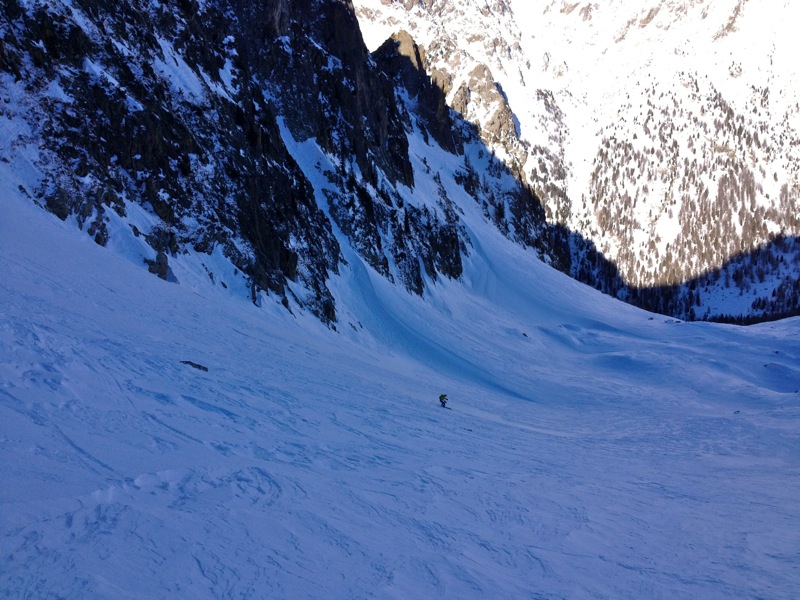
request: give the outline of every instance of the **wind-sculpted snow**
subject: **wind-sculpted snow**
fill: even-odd
[[[615,302],[551,270],[484,221],[478,206],[462,215],[475,243],[460,282],[443,279],[430,286],[428,299],[403,294],[346,248],[348,267],[331,283],[341,303],[339,332],[328,329],[307,312],[292,316],[275,301],[256,308],[247,300],[191,277],[201,257],[186,255],[171,262],[180,285],[163,282],[12,193],[0,196],[0,572],[0,596],[19,598],[434,598],[796,598],[800,592],[796,533],[800,527],[800,321],[794,320],[744,329],[666,320]],[[438,407],[440,393],[448,393],[450,411]]]

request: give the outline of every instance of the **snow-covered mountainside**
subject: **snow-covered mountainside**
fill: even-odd
[[[461,221],[457,204],[476,203],[504,234],[557,265],[561,259],[538,198],[479,140],[475,128],[453,113],[416,59],[417,44],[401,36],[370,55],[362,39],[352,5],[338,0],[237,0],[115,3],[54,0],[4,3],[0,65],[3,100],[0,124],[0,169],[8,171],[7,184],[85,231],[99,244],[117,248],[138,247],[138,261],[163,278],[176,281],[171,259],[187,252],[205,267],[212,285],[243,287],[256,304],[269,295],[291,311],[308,310],[334,327],[339,315],[328,282],[345,265],[345,250],[350,246],[382,276],[417,295],[441,277],[457,279],[474,243]]]
[[[11,189],[0,196],[0,596],[6,598],[398,598],[796,599],[800,594],[797,535],[800,522],[800,319],[741,328],[709,323],[682,323],[622,304],[549,268],[485,220],[481,205],[465,205],[462,221],[474,241],[459,283],[445,278],[421,297],[399,291],[352,249],[344,248],[347,265],[328,280],[341,318],[336,332],[308,313],[292,315],[276,302],[255,307],[245,295],[208,283],[208,274],[190,252],[169,258],[177,286],[142,270],[138,245],[110,252]],[[444,392],[449,411],[436,400]]]
[[[637,1],[571,2],[564,0],[502,0],[482,2],[355,0],[367,44],[373,48],[398,28],[408,31],[424,48],[429,67],[453,108],[481,128],[481,138],[517,173],[523,173],[546,207],[550,223],[563,225],[573,232],[571,275],[632,302],[689,318],[784,314],[798,311],[800,250],[800,67],[796,59],[796,23],[800,21],[800,5],[786,1],[760,3],[737,0],[667,0],[644,5]],[[597,260],[596,249],[608,262]]]
[[[573,195],[582,178],[606,177],[594,154],[622,152],[579,119],[609,118],[618,105],[587,112],[590,67],[583,63],[588,82],[538,88],[524,111],[516,106],[522,85],[505,80],[505,70],[531,54],[533,24],[507,35],[514,13],[502,2],[457,6],[446,1],[372,4],[375,25],[394,14],[446,19],[454,33],[432,39],[399,19],[367,50],[350,0],[3,0],[0,28],[0,598],[569,598],[632,599],[800,597],[797,536],[800,526],[800,322],[794,318],[742,328],[656,316],[585,286],[558,269],[634,301],[675,305],[661,288],[627,288],[613,266],[583,232],[597,226],[601,212]],[[577,17],[603,46],[602,9],[554,4],[544,14],[567,33]],[[764,291],[781,268],[793,278],[762,312],[780,315],[796,297],[793,240],[786,239],[783,259],[765,270]],[[624,39],[637,39],[671,13],[665,9],[633,23]],[[739,155],[728,151],[730,189],[741,193]],[[569,73],[568,55],[555,55],[541,73]],[[763,182],[753,208],[770,214]],[[746,26],[736,18],[721,31],[721,41]],[[469,44],[498,49],[474,62]],[[630,168],[618,175],[619,194],[634,180]],[[597,142],[579,162],[580,136]],[[791,146],[778,180],[792,177]],[[722,5],[693,2],[686,15],[709,9]],[[740,136],[754,134],[748,112]],[[449,70],[458,55],[469,72]],[[759,130],[760,161],[769,138]],[[770,92],[770,111],[785,100]],[[455,28],[470,17],[472,32]]]
[[[665,4],[633,19],[629,4],[595,5],[540,3],[359,2],[357,7],[372,54],[366,49],[352,3],[336,0],[223,0],[119,3],[55,0],[7,1],[0,22],[0,168],[11,174],[7,184],[112,249],[139,248],[139,262],[164,279],[176,280],[169,264],[176,255],[190,253],[207,271],[210,284],[242,290],[257,304],[269,296],[291,311],[308,310],[335,327],[338,303],[328,283],[346,265],[344,248],[350,247],[397,287],[420,295],[442,278],[458,280],[475,242],[461,221],[460,205],[475,203],[503,234],[571,276],[634,304],[685,318],[771,319],[800,311],[798,221],[796,64],[786,58],[794,7],[774,5],[755,16],[750,4],[702,3]],[[769,36],[754,35],[767,22]]]

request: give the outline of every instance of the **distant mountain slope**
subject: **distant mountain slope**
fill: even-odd
[[[405,28],[424,46],[431,69],[455,109],[482,128],[481,138],[516,171],[525,176],[546,207],[549,223],[562,225],[574,233],[571,274],[609,293],[638,302],[643,290],[659,290],[658,309],[687,318],[713,318],[730,312],[753,316],[793,314],[800,304],[800,291],[794,285],[788,302],[769,305],[786,287],[785,278],[798,279],[800,182],[800,67],[795,59],[795,24],[800,18],[800,7],[791,1],[760,4],[735,0],[655,3],[644,8],[639,2],[498,1],[493,3],[425,2],[389,3],[376,0],[355,1],[368,44],[377,45],[390,31]],[[725,264],[739,274],[741,301],[731,304],[724,284],[695,287],[678,285],[716,272]],[[594,251],[604,257],[606,267],[591,265]],[[779,248],[769,243],[778,236],[783,240]]]

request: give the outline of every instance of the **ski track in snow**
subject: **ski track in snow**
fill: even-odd
[[[358,265],[345,272],[339,286],[357,285],[361,291],[341,312],[365,324],[362,330],[343,322],[335,333],[309,317],[220,296],[214,289],[164,283],[89,241],[21,198],[0,198],[0,548],[0,596],[24,598],[323,598],[793,598],[800,595],[800,394],[800,319],[742,329],[676,322],[622,305],[565,279],[487,230],[469,261],[464,283],[439,281],[422,300],[405,295]],[[446,391],[453,410],[440,410],[436,398]],[[478,215],[465,214],[468,227],[479,228]],[[185,359],[207,366],[207,373],[179,361]],[[517,297],[502,293],[517,285]]]

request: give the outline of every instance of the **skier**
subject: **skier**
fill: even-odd
[[[439,396],[439,400],[443,408],[446,408],[447,398],[446,394],[442,394]]]

